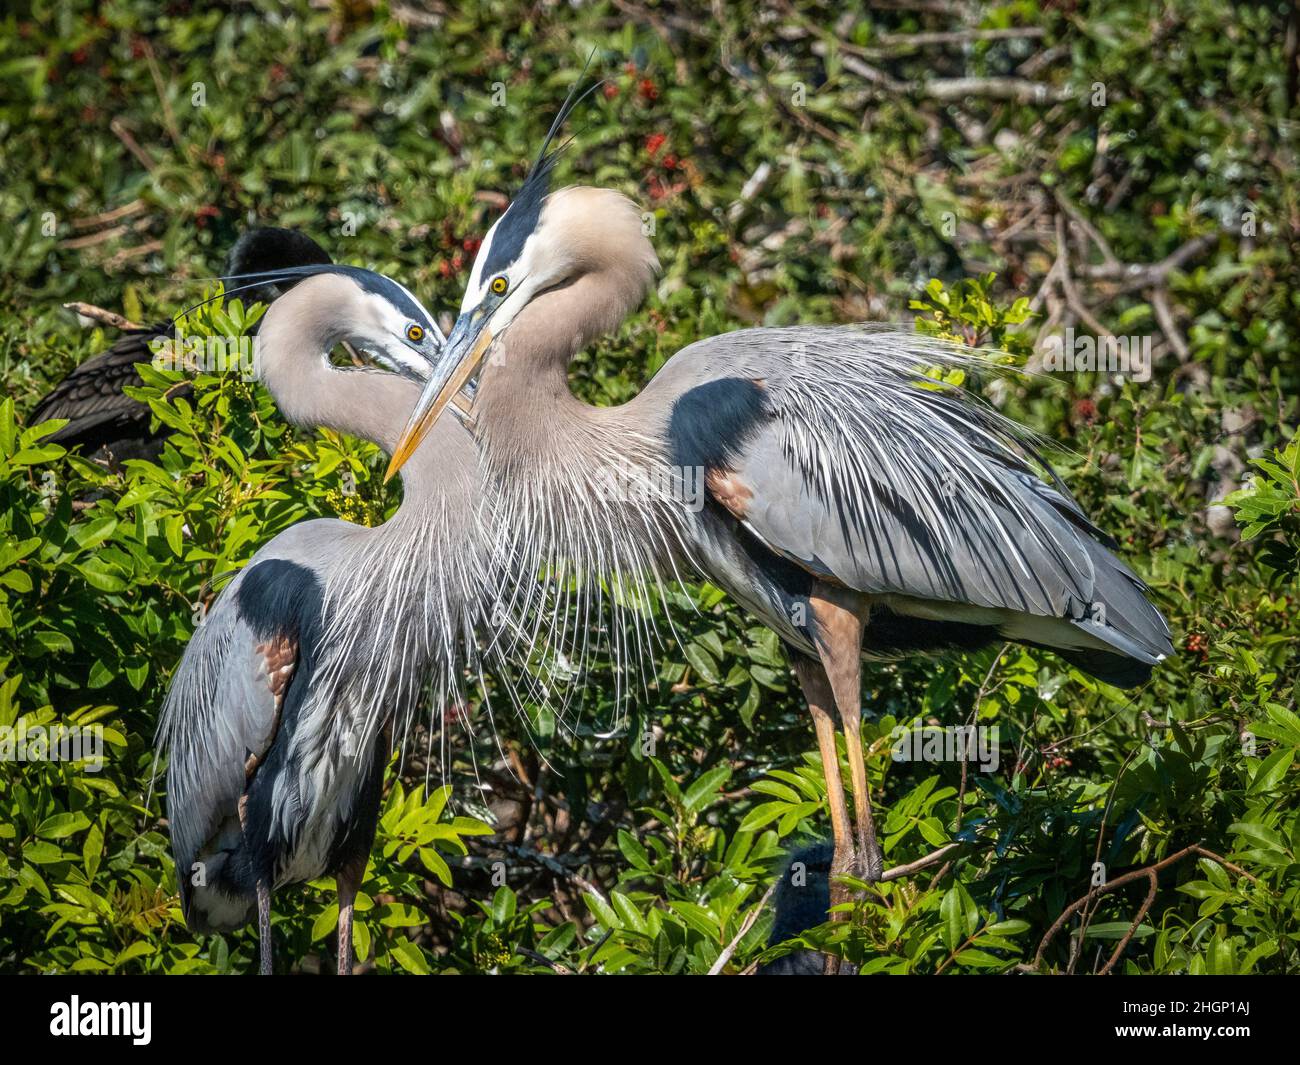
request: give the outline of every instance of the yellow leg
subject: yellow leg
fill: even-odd
[[[834,852],[830,874],[830,903],[832,907],[848,901],[848,892],[837,878],[852,872],[855,862],[854,845],[839,763],[834,722],[829,711],[834,696],[821,663],[797,657],[794,666],[813,719],[823,770],[832,825]],[[826,955],[824,975],[838,975],[839,959],[831,955]],[[833,913],[832,920],[846,920],[846,913]]]
[[[861,738],[861,652],[863,632],[869,616],[870,604],[864,596],[842,587],[816,582],[809,600],[815,622],[821,663],[844,730],[854,796],[856,835],[856,859],[852,872],[857,877],[872,882],[878,881],[883,871],[883,859],[877,842]]]
[[[856,700],[848,711],[841,705],[840,714],[843,725],[854,793],[857,861],[853,875],[872,883],[878,882],[883,874],[883,856],[877,841],[861,738],[860,722],[861,718],[860,705]]]

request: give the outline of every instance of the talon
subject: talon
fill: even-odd
[[[877,883],[881,881],[884,869],[882,851],[879,846],[874,844],[865,848],[866,852],[863,873],[861,878],[870,883]]]

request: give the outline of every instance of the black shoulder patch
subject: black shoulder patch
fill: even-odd
[[[691,389],[679,397],[674,404],[670,418],[669,430],[674,464],[680,468],[705,467],[725,467],[766,416],[764,387],[754,380],[732,377],[711,381]]]
[[[238,588],[236,603],[240,618],[248,624],[259,640],[267,640],[280,635],[290,635],[299,641],[301,654],[306,656],[311,648],[323,614],[323,594],[319,579],[313,571],[298,563],[283,559],[268,559],[254,564],[245,574]]]

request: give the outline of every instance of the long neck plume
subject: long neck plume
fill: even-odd
[[[482,374],[474,408],[474,424],[488,481],[494,486],[494,525],[503,539],[495,548],[518,576],[508,607],[531,642],[550,651],[558,667],[577,677],[588,652],[587,635],[594,628],[606,630],[615,661],[643,657],[656,640],[646,608],[663,582],[676,577],[683,555],[681,492],[665,444],[664,412],[651,413],[635,401],[609,409],[590,406],[571,394],[567,376],[568,359],[594,336],[616,325],[628,308],[627,293],[616,277],[591,272],[569,285],[535,298],[501,337]],[[576,664],[567,661],[576,636],[579,647]],[[533,579],[540,573],[551,578],[541,584]]]
[[[373,529],[344,525],[335,539],[335,557],[316,560],[326,577],[325,612],[319,674],[322,693],[349,707],[364,736],[374,736],[379,723],[396,707],[414,708],[421,688],[432,681],[436,699],[444,703],[456,693],[466,662],[465,631],[487,610],[482,604],[487,537],[481,524],[482,482],[473,438],[451,412],[441,418],[402,471],[403,503],[391,520]],[[269,315],[257,340],[257,370],[287,419],[298,425],[327,428],[371,441],[391,452],[404,419],[419,397],[420,385],[396,374],[366,369],[335,369],[326,352],[336,339],[320,330],[303,329],[298,314]]]

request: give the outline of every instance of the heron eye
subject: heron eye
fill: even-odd
[[[502,295],[508,290],[508,280],[504,275],[500,275],[491,280],[490,287],[491,292],[497,295]]]
[[[425,330],[417,324],[410,324],[407,329],[406,334],[409,340],[417,343],[423,339]]]

